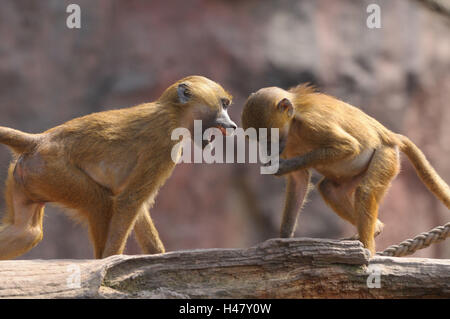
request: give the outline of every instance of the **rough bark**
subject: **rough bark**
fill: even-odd
[[[290,239],[271,239],[251,248],[241,249],[213,249],[178,251],[159,255],[115,256],[101,260],[16,260],[0,262],[0,298],[6,298],[365,298],[450,297],[450,260],[411,258],[375,257],[369,260],[368,252],[356,241],[344,241],[302,238]],[[376,283],[372,275],[380,274],[380,288],[368,288],[367,282]],[[80,286],[75,285],[79,268]]]

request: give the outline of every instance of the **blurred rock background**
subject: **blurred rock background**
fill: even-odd
[[[171,83],[186,75],[200,74],[219,82],[235,96],[230,114],[239,123],[243,103],[248,95],[259,88],[274,85],[286,88],[305,81],[313,82],[322,90],[361,108],[394,131],[407,135],[421,148],[444,179],[450,181],[450,19],[412,0],[389,1],[325,0],[237,1],[201,0],[183,1],[135,0],[61,1],[4,0],[0,7],[0,124],[29,132],[40,132],[75,117],[98,111],[130,106],[153,100]],[[167,250],[220,247],[245,247],[277,236],[284,196],[283,179],[260,175],[258,164],[180,164],[160,192],[151,212]],[[405,159],[401,174],[395,181],[380,210],[380,218],[386,225],[384,232],[376,239],[379,250],[446,222],[450,219],[449,211],[427,191]],[[44,239],[38,246],[20,258],[92,258],[92,252],[86,229],[73,223],[59,208],[48,205],[44,225]],[[301,215],[296,236],[335,238],[348,237],[355,232],[354,227],[336,217],[314,190]],[[415,256],[450,258],[450,240],[419,252]],[[376,2],[381,8],[381,29],[366,28],[367,6]],[[66,8],[72,2],[81,6],[81,29],[68,29]],[[10,155],[6,147],[0,147],[0,179],[5,178]],[[130,236],[126,254],[140,253],[134,239]],[[0,201],[0,212],[5,210],[3,197]]]

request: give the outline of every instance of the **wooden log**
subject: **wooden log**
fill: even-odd
[[[369,260],[369,254],[358,241],[345,241],[303,238],[289,239],[271,239],[251,248],[239,249],[211,249],[176,251],[158,255],[114,256],[101,260],[13,260],[0,262],[0,298],[409,298],[450,297],[450,260],[415,258],[374,257]]]

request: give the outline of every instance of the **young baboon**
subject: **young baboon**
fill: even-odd
[[[242,115],[243,128],[278,128],[280,136],[280,166],[276,175],[287,175],[287,190],[281,228],[281,237],[291,237],[295,229],[297,217],[309,190],[310,174],[309,169],[313,168],[325,177],[320,181],[318,188],[325,202],[341,217],[357,227],[358,233],[357,237],[373,255],[375,251],[374,237],[381,232],[383,225],[377,218],[379,203],[399,169],[399,150],[406,153],[424,184],[450,209],[450,189],[430,165],[423,154],[407,137],[393,133],[377,121],[357,108],[330,96],[316,92],[311,86],[303,84],[287,91],[277,87],[264,88],[250,95],[245,105]]]
[[[176,128],[187,128],[192,132],[195,120],[202,120],[202,128],[217,127],[223,129],[237,127],[226,113],[232,97],[218,84],[202,76],[190,76],[176,82],[167,89],[157,101],[128,108],[97,113],[74,119],[40,134],[29,134],[0,126],[0,143],[6,144],[13,150],[14,158],[10,166],[6,186],[6,198],[7,210],[0,227],[0,259],[14,258],[28,251],[40,241],[43,235],[42,222],[45,203],[52,202],[76,210],[79,217],[87,222],[96,259],[122,253],[128,236],[133,226],[139,243],[144,253],[160,253],[165,251],[148,211],[159,189],[170,175],[175,165],[171,157],[172,147],[180,141],[171,141],[171,132]]]

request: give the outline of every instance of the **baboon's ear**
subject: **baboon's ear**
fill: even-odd
[[[179,101],[180,103],[184,104],[188,102],[191,99],[192,95],[191,93],[188,85],[184,83],[182,83],[178,85],[177,90]]]
[[[294,108],[290,100],[286,98],[283,98],[283,99],[279,101],[277,105],[277,109],[281,112],[285,113],[288,117],[292,117],[294,113]]]

